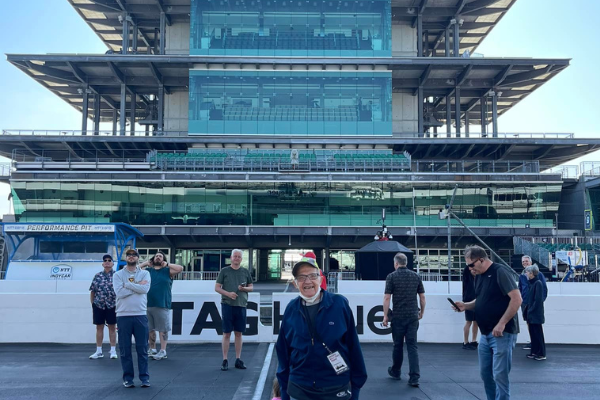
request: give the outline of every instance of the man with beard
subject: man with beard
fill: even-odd
[[[149,354],[156,360],[167,359],[166,349],[168,340],[168,333],[171,329],[170,325],[169,310],[171,310],[173,277],[182,272],[183,268],[181,265],[169,264],[166,260],[166,256],[162,251],[158,251],[154,256],[140,265],[141,268],[145,268],[149,273],[151,278],[151,285],[147,297],[147,310],[149,333]],[[159,331],[160,343],[160,351],[156,354],[156,331]]]
[[[150,387],[148,367],[147,341],[148,335],[147,300],[147,294],[150,288],[151,280],[149,272],[139,268],[138,263],[139,255],[136,249],[128,249],[126,253],[126,267],[113,274],[113,285],[116,296],[116,310],[121,363],[123,371],[123,385],[127,388],[133,388],[134,371],[131,348],[132,344],[131,337],[135,337],[139,376],[142,388]]]

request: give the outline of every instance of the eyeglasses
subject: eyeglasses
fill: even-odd
[[[465,265],[469,268],[473,268],[478,260],[474,261],[473,263]]]
[[[103,262],[112,262],[112,260],[110,259],[103,259]]]
[[[295,278],[296,281],[299,282],[305,282],[305,281],[310,279],[310,280],[314,281],[318,279],[320,275],[317,273],[310,273],[312,274],[304,275],[300,275]]]
[[[139,256],[135,253],[127,253],[126,256],[129,257],[137,257]]]

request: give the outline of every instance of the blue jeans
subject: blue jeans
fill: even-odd
[[[481,335],[478,350],[480,369],[480,375],[484,383],[486,395],[488,400],[510,400],[510,388],[509,375],[512,364],[512,352],[517,340],[517,334],[512,334],[504,332],[502,337],[494,337],[492,333],[485,335]]]
[[[118,335],[121,362],[123,373],[123,381],[133,381],[134,377],[134,370],[131,349],[132,345],[131,335],[135,337],[138,366],[139,378],[142,382],[149,381],[148,362],[148,337],[149,333],[148,324],[148,320],[146,315],[140,315],[136,316],[129,316],[117,317]]]

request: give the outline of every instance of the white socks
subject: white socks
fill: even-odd
[[[116,346],[111,346],[111,348],[110,352],[112,353],[116,353]]]
[[[97,347],[96,353],[101,354],[102,354],[102,347]]]

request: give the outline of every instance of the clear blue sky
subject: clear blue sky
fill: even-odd
[[[499,130],[503,132],[555,132],[572,133],[580,137],[600,137],[597,120],[600,91],[600,54],[597,41],[598,16],[600,12],[600,0],[518,0],[511,10],[476,51],[490,57],[572,58],[572,65],[499,119]],[[22,0],[4,2],[4,17],[0,26],[0,53],[42,54],[47,53],[104,53],[107,49],[99,39],[65,0]],[[0,61],[0,129],[80,129],[80,113],[10,64],[2,57]],[[7,185],[0,185],[0,214],[8,212]],[[585,161],[600,160],[600,153],[585,157]],[[569,163],[578,164],[582,158]]]

